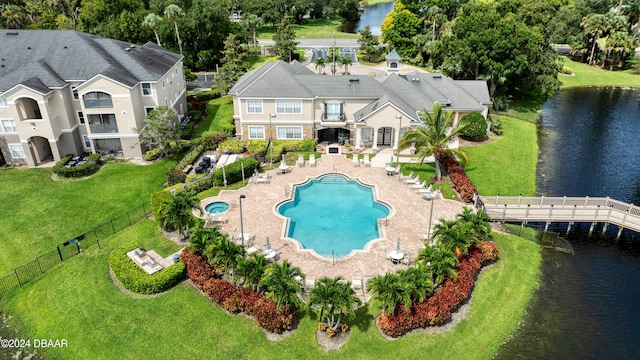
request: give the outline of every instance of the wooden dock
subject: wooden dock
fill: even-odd
[[[609,198],[591,197],[525,197],[521,196],[515,197],[504,197],[499,195],[490,197],[484,196],[478,196],[476,207],[483,209],[492,221],[511,222],[543,222],[547,224],[563,222],[569,224],[569,229],[573,223],[591,223],[590,234],[597,223],[604,223],[603,234],[610,223],[619,227],[617,238],[621,235],[622,229],[627,229],[640,232],[640,207]]]

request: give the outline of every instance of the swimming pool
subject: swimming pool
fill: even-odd
[[[328,174],[294,187],[292,199],[284,202],[277,206],[277,212],[289,219],[285,236],[297,240],[304,249],[311,249],[321,256],[331,258],[332,256],[343,257],[355,250],[362,250],[368,242],[380,237],[377,220],[389,216],[390,208],[381,202],[375,200],[373,188],[339,174]]]
[[[205,207],[205,211],[209,213],[219,213],[224,212],[228,210],[230,206],[227,202],[220,201],[216,201],[208,204]]]

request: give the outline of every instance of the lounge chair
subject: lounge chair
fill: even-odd
[[[299,154],[298,157],[296,164],[297,167],[304,167],[305,162],[304,157],[302,154]]]
[[[352,163],[353,161],[353,166],[355,167],[359,167],[360,165],[359,161],[358,156],[357,154],[353,154]]]
[[[411,188],[416,190],[417,191],[421,189],[425,189],[426,187],[426,180],[420,183],[413,184],[412,183]]]
[[[311,167],[315,167],[316,165],[316,163],[315,154],[310,154],[309,157],[309,166]]]
[[[369,159],[369,154],[364,154],[363,159],[363,163],[365,167],[369,167],[371,166],[370,157]]]
[[[404,178],[403,183],[408,184],[414,184],[419,183],[420,180],[418,176],[414,176],[416,177],[405,179]]]
[[[309,291],[315,287],[315,278],[311,277],[307,277],[304,282],[304,286],[307,291]]]
[[[401,173],[399,174],[398,179],[401,181],[403,181],[414,178],[413,177],[413,172],[411,171],[408,176],[407,174],[406,176]]]
[[[364,294],[364,290],[362,280],[358,278],[353,278],[352,281],[351,287],[356,293],[361,292]]]
[[[209,214],[205,223],[204,227],[207,228],[211,228],[216,226],[220,224],[227,223],[228,219],[219,215]]]

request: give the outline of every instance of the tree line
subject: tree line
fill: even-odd
[[[557,76],[562,67],[551,44],[570,44],[572,54],[582,61],[602,66],[612,70],[632,66],[629,62],[633,57],[633,49],[638,45],[640,0],[499,0],[487,2],[456,0],[398,0],[394,7],[383,23],[381,40],[397,50],[406,62],[438,69],[455,79],[482,79],[488,82],[491,96],[498,99],[510,95],[544,100],[559,88]]]

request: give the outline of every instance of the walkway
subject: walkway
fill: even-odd
[[[422,199],[420,195],[394,177],[387,176],[384,169],[373,167],[354,167],[351,160],[342,155],[323,155],[317,162],[317,167],[309,167],[308,162],[301,168],[294,167],[291,173],[277,176],[274,171],[269,171],[271,179],[270,183],[251,183],[247,187],[237,190],[223,190],[218,196],[204,201],[220,200],[238,204],[240,194],[247,196],[242,200],[243,232],[255,235],[254,245],[264,249],[265,237],[269,236],[271,247],[278,252],[277,260],[287,259],[302,270],[307,276],[317,279],[324,276],[334,277],[339,276],[349,280],[396,271],[407,266],[393,264],[385,257],[396,246],[396,239],[400,238],[402,251],[411,259],[415,259],[423,244],[422,235],[426,232],[429,221],[431,203]],[[297,242],[285,239],[285,219],[275,213],[275,207],[281,202],[289,199],[289,190],[292,185],[306,181],[310,177],[315,177],[335,170],[350,177],[359,179],[366,184],[373,184],[378,199],[392,206],[392,211],[388,218],[387,226],[382,226],[382,238],[369,243],[366,251],[353,254],[345,258],[340,258],[335,261],[315,255],[307,251],[300,251]],[[463,203],[449,200],[435,200],[432,223],[441,218],[452,220],[463,210]],[[240,206],[233,206],[230,210],[220,215],[227,218],[228,222],[222,225],[223,230],[231,234],[239,232],[240,226]]]

